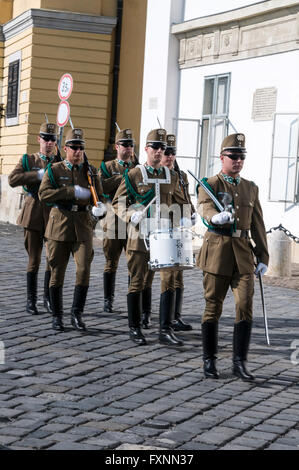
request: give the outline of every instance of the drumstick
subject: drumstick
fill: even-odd
[[[158,196],[155,196],[148,204],[143,210],[142,213],[142,215],[145,214],[149,207],[154,203]]]

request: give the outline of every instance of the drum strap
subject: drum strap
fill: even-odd
[[[155,195],[155,191],[154,187],[152,188],[143,195],[139,194],[134,188],[130,181],[128,173],[128,169],[127,168],[124,174],[125,183],[128,195],[129,198],[132,203],[138,202],[141,204],[147,205],[153,198]]]

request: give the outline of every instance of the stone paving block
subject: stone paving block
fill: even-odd
[[[198,442],[191,441],[189,442],[184,444],[180,446],[179,446],[177,450],[191,450],[189,451],[195,450],[193,451],[199,450],[208,451],[212,451],[217,449],[217,446],[210,444],[211,445]]]
[[[266,442],[268,441],[259,440],[252,438],[247,437],[246,433],[242,436],[238,437],[230,442],[231,445],[239,445],[243,447],[247,447],[251,449],[257,450],[264,449],[268,443]]]
[[[266,448],[266,450],[271,450],[271,451],[275,450],[288,451],[293,450],[297,450],[298,452],[298,447],[296,446],[280,444],[276,443],[272,443],[269,447]]]
[[[18,436],[12,436],[2,435],[1,432],[1,428],[0,430],[0,445],[4,445],[8,446],[13,443],[17,441],[19,439]]]
[[[68,450],[72,451],[72,450],[76,451],[99,450],[99,447],[82,443],[78,443],[69,441],[65,441],[63,442],[55,443],[55,444],[49,447],[48,446],[48,450],[58,450],[62,451],[64,450]],[[110,447],[105,447],[108,448]]]
[[[110,441],[112,442],[119,441],[120,443],[139,444],[143,443],[145,437],[139,436],[131,432],[126,431],[124,432],[113,432],[109,431],[111,432],[104,432],[104,433],[100,435],[100,440],[103,441]],[[96,445],[99,440],[98,436],[87,440],[82,442],[84,442]]]
[[[23,414],[23,412],[22,410],[10,409],[0,408],[0,419],[4,418],[8,418],[10,419],[14,418]]]
[[[209,431],[205,431],[205,432],[198,435],[194,440],[197,441],[208,444],[216,445],[218,446],[223,444],[232,439],[240,434],[240,430],[234,428],[230,428],[222,426],[217,426],[219,427],[215,427]]]
[[[56,442],[52,438],[48,440],[46,439],[39,439],[31,437],[27,437],[17,442],[19,443],[18,444],[18,448],[30,449],[35,450],[41,450],[49,448],[49,447],[55,443]]]

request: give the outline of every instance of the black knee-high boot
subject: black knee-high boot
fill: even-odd
[[[160,299],[160,323],[159,342],[166,345],[171,346],[183,346],[184,342],[177,338],[174,333],[172,328],[172,324],[174,316],[174,301],[175,291],[167,290],[161,294]]]
[[[218,379],[219,377],[216,367],[217,352],[218,344],[218,322],[211,322],[207,321],[207,322],[202,323],[202,338],[203,352],[204,370],[204,374],[206,378]]]
[[[151,312],[152,292],[152,288],[148,287],[149,288],[145,288],[142,292],[142,326],[144,329],[148,329],[151,325]]]
[[[184,322],[182,319],[181,315],[182,311],[183,295],[184,289],[180,288],[176,288],[175,295],[175,303],[174,320],[172,326],[174,331],[189,331],[193,329],[191,325]]]
[[[44,306],[49,313],[52,313],[51,308],[50,302],[49,285],[51,275],[51,271],[49,270],[47,271],[45,271],[44,280],[44,294],[43,298],[44,302]]]
[[[89,286],[77,285],[75,287],[71,312],[71,323],[74,328],[80,331],[86,331],[86,327],[83,321],[82,320],[82,316],[84,309],[85,304],[88,290]]]
[[[113,311],[113,302],[114,298],[115,286],[116,273],[114,272],[105,272],[103,273],[104,295],[104,311],[107,312],[112,313]]]
[[[141,304],[142,300],[141,296],[142,296],[141,292],[135,292],[131,293],[128,293],[127,297],[128,315],[129,329],[130,329],[129,333],[130,339],[139,345],[145,345],[146,341],[144,336],[141,330],[141,316],[142,306]]]
[[[254,376],[246,369],[247,354],[248,354],[250,339],[251,334],[252,322],[243,320],[234,324],[233,343],[233,374],[238,377],[245,381],[250,381],[254,380]]]
[[[37,288],[38,272],[27,272],[27,295],[26,312],[30,313],[33,315],[38,315],[39,313],[36,306],[37,298]]]
[[[63,318],[63,286],[51,286],[49,289],[50,301],[53,318],[53,320],[52,325],[54,330],[59,331],[64,331]]]

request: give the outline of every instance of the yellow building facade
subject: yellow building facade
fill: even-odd
[[[0,102],[3,107],[0,132],[0,174],[5,175],[9,174],[23,154],[37,152],[37,137],[40,125],[45,119],[45,113],[50,122],[56,122],[57,112],[60,101],[58,94],[58,84],[62,74],[69,73],[73,79],[73,91],[68,99],[72,123],[76,127],[84,128],[88,158],[97,168],[105,157],[114,132],[111,119],[114,115],[121,128],[132,127],[137,143],[139,139],[146,12],[146,0],[88,0],[84,2],[77,0],[0,0]],[[115,64],[115,44],[117,27],[121,21],[121,27],[119,64]],[[64,129],[64,136],[69,126],[69,122]]]

